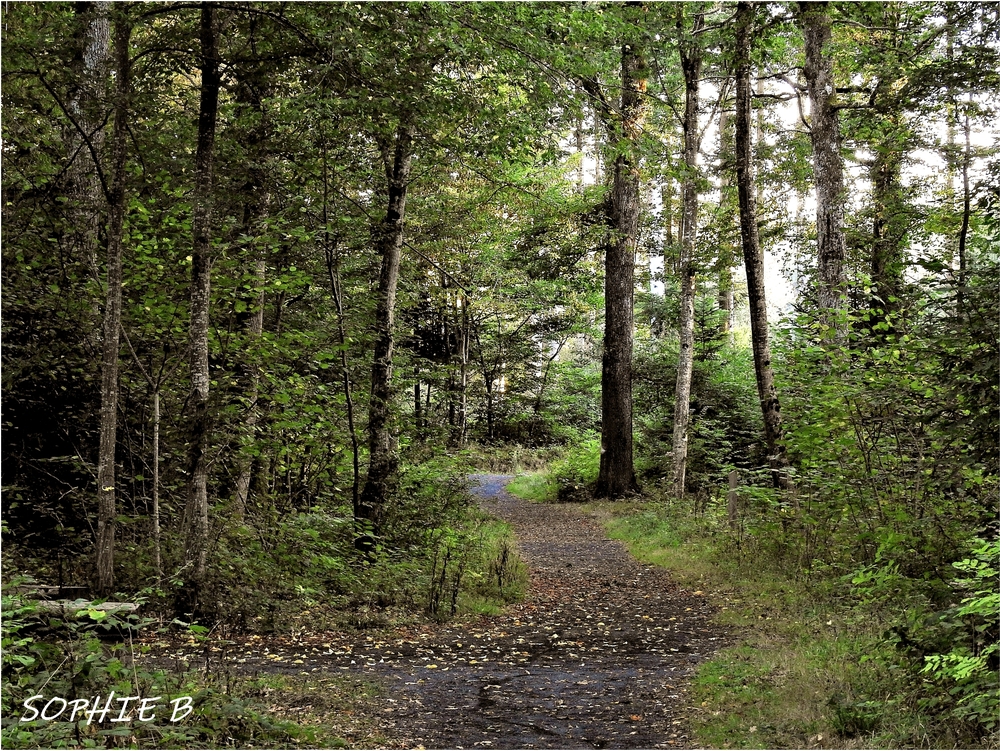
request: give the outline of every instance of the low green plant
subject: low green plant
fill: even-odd
[[[450,617],[462,612],[497,612],[503,605],[520,599],[524,594],[527,579],[526,568],[520,558],[507,525],[480,514],[471,514],[465,524],[457,528],[448,527],[429,530],[431,554],[427,593],[427,612],[434,617]]]
[[[968,557],[952,564],[963,575],[952,582],[955,590],[966,595],[960,602],[936,617],[939,621],[950,620],[953,627],[948,635],[947,650],[924,655],[921,675],[933,681],[941,690],[934,695],[921,700],[924,706],[943,708],[953,717],[996,734],[1000,726],[1000,683],[997,672],[1000,665],[1000,541],[976,539]]]
[[[287,748],[310,740],[312,733],[292,723],[272,718],[252,702],[228,695],[209,678],[176,673],[147,665],[140,658],[143,648],[133,645],[132,632],[153,626],[152,619],[118,615],[85,605],[63,617],[55,617],[36,601],[10,591],[23,582],[15,578],[5,589],[2,599],[3,678],[0,705],[4,748],[122,747],[213,748],[254,746]],[[145,699],[149,708],[145,719],[139,717],[137,709]],[[87,712],[110,705],[111,712]],[[122,704],[122,697],[135,697],[130,703]]]
[[[547,471],[538,473],[529,473],[520,475],[507,485],[507,491],[521,499],[536,502],[548,502],[556,500],[558,493],[558,485],[555,479]]]
[[[565,458],[552,464],[548,474],[558,487],[557,500],[564,502],[589,500],[590,488],[596,483],[600,468],[601,443],[600,438],[591,436],[584,439],[567,451]]]

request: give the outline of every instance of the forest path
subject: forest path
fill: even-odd
[[[322,683],[324,674],[372,679],[384,687],[371,720],[391,746],[440,748],[689,748],[685,717],[686,685],[695,666],[723,643],[721,630],[710,622],[711,608],[701,595],[681,589],[664,571],[636,562],[619,542],[608,540],[599,522],[576,505],[535,504],[517,499],[503,489],[512,476],[482,474],[469,477],[482,508],[512,525],[531,578],[528,596],[499,615],[397,629],[389,632],[322,633],[276,644],[265,637],[214,657],[216,667],[223,661],[240,672],[306,674]]]

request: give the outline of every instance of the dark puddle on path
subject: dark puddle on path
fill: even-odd
[[[499,616],[484,616],[471,621],[372,634],[319,634],[279,646],[264,639],[220,657],[240,672],[357,675],[384,685],[377,725],[393,745],[433,748],[681,748],[690,747],[686,721],[686,686],[696,665],[723,644],[721,630],[710,621],[712,611],[704,598],[677,586],[665,572],[636,562],[619,542],[608,540],[598,522],[573,505],[536,504],[517,500],[503,489],[511,476],[474,474],[470,479],[484,509],[511,524],[532,577],[528,597]]]

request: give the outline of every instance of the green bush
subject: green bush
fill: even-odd
[[[942,708],[955,718],[991,732],[1000,730],[1000,686],[997,675],[1000,664],[1000,542],[976,539],[969,556],[952,564],[963,575],[952,582],[957,594],[964,594],[960,602],[937,616],[936,620],[951,623],[944,646],[947,650],[925,655],[921,674],[932,681],[940,690],[936,694],[922,700],[924,706]],[[931,629],[925,626],[925,634]]]
[[[563,459],[553,464],[549,473],[558,485],[557,499],[562,502],[582,501],[589,500],[592,486],[596,483],[600,470],[601,440],[595,436],[585,439],[569,450]]]

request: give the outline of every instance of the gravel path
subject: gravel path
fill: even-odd
[[[690,748],[685,719],[685,688],[695,666],[722,644],[723,634],[710,621],[711,609],[701,594],[680,589],[665,572],[636,562],[618,542],[607,540],[599,523],[572,504],[535,504],[516,499],[503,489],[512,476],[483,474],[469,477],[483,508],[512,525],[532,579],[527,598],[498,616],[405,629],[389,634],[326,634],[290,645],[268,644],[265,636],[255,649],[238,649],[221,658],[239,671],[352,675],[376,680],[385,687],[377,719],[379,730],[394,746],[436,748]]]

